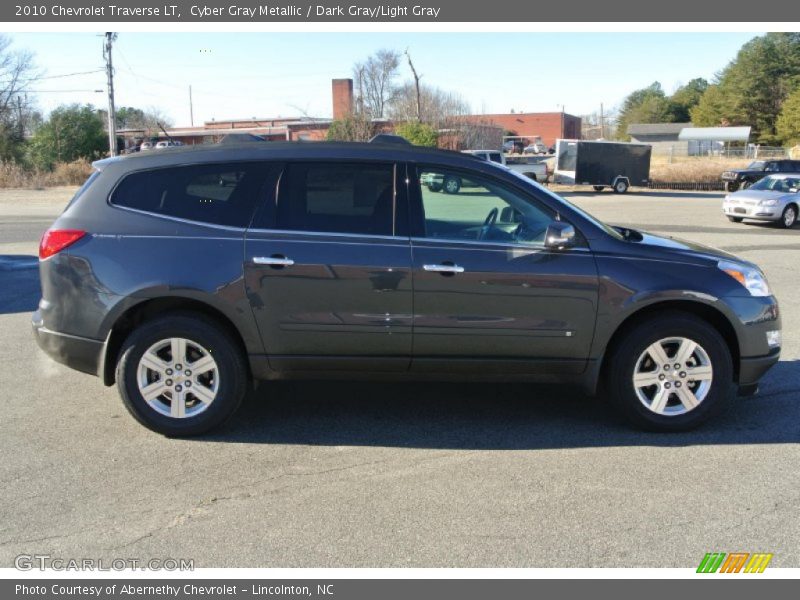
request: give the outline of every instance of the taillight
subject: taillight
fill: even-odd
[[[43,235],[39,247],[39,259],[45,259],[63,250],[76,242],[86,235],[85,231],[79,230],[65,229],[61,230],[57,229],[51,230],[46,231]]]

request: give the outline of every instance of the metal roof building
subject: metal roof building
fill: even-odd
[[[700,128],[690,127],[686,127],[681,130],[678,136],[678,140],[693,141],[732,142],[745,142],[749,141],[751,127],[747,126],[743,127],[706,127]]]

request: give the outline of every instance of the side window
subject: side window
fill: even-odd
[[[418,177],[424,222],[424,234],[426,238],[468,241],[479,241],[542,245],[547,227],[556,217],[548,208],[491,179],[435,167],[419,167]]]
[[[778,165],[777,163],[773,162],[768,162],[765,168],[766,173],[767,172],[775,172],[779,170]]]
[[[114,205],[152,213],[195,221],[237,227],[246,227],[260,197],[269,168],[265,163],[243,163],[207,164],[172,167],[132,173],[124,177],[112,194],[110,202]]]
[[[276,223],[277,229],[314,232],[383,235],[393,235],[395,198],[394,181],[394,166],[390,164],[358,163],[309,163],[290,163],[282,174],[278,196]]]

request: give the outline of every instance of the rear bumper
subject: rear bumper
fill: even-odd
[[[740,359],[739,368],[739,385],[743,386],[757,383],[773,365],[777,363],[780,357],[780,348],[776,348],[774,351],[767,355],[758,357],[745,357]]]
[[[65,334],[49,330],[43,324],[39,311],[35,311],[32,318],[32,327],[34,336],[39,347],[54,360],[76,370],[98,376],[102,373],[106,342]]]

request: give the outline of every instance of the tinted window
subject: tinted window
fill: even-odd
[[[491,179],[435,167],[421,167],[418,171],[424,223],[424,236],[430,238],[470,241],[479,241],[530,244],[543,244],[546,229],[556,216],[548,208]]]
[[[276,217],[276,226],[280,229],[300,231],[384,235],[393,235],[393,221],[395,199],[394,186],[394,168],[392,164],[352,163],[295,163],[287,166],[281,178]]]
[[[262,163],[228,163],[184,166],[137,172],[127,175],[112,194],[111,202],[115,205],[163,215],[196,221],[238,227],[246,227],[250,220],[254,207],[260,196],[269,167]]]

